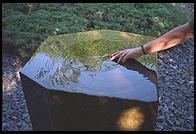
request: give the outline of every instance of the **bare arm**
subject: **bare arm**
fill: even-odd
[[[149,54],[164,50],[175,46],[190,38],[193,38],[194,36],[194,32],[189,23],[186,23],[186,24],[179,26],[175,28],[158,38],[148,43],[143,46],[144,48],[145,53]],[[127,49],[123,50],[112,54],[111,56],[111,60],[117,59],[119,58],[118,62],[122,62],[124,63],[127,59],[132,58],[136,58],[144,54],[141,48],[142,47],[137,47],[139,48]]]
[[[173,29],[160,37],[155,40],[144,45],[144,48],[145,52],[149,54],[149,53],[153,53],[167,49],[175,46],[190,38],[193,38],[194,36],[193,30],[192,29],[190,25],[188,24],[190,23],[186,23],[186,24],[179,26]]]

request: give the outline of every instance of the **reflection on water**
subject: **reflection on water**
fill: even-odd
[[[96,31],[93,31],[55,36],[51,36],[43,42],[31,59],[20,72],[46,88],[64,91],[75,92],[94,95],[107,96],[120,98],[133,99],[144,101],[156,101],[157,99],[156,82],[157,84],[156,75],[156,55],[154,54],[145,55],[140,57],[135,60],[130,60],[124,64],[121,65],[109,60],[110,56],[112,53],[125,48],[132,48],[145,43],[153,39],[152,37],[110,30],[100,30]]]
[[[157,91],[156,87],[157,83],[157,79],[156,72],[157,68],[156,54],[151,54],[142,56],[136,59],[130,59],[123,64],[118,64],[114,61],[109,61],[111,53],[127,48],[134,48],[146,43],[154,39],[153,37],[145,36],[117,31],[109,30],[100,30],[96,31],[92,31],[48,37],[40,46],[36,52],[20,72],[29,78],[22,77],[25,91],[24,93],[30,108],[32,117],[35,128],[42,130],[46,124],[49,129],[54,125],[55,130],[150,130],[154,129],[157,107]],[[46,113],[47,109],[53,114],[51,115]],[[52,123],[47,120],[53,119]],[[36,83],[32,82],[31,80],[35,81]],[[45,89],[50,89],[45,91]]]
[[[42,53],[38,53],[34,59],[34,60],[30,62],[25,66],[21,72],[35,81],[46,88],[51,89],[73,92],[77,92],[87,94],[113,97],[146,101],[148,102],[157,100],[156,81],[156,77],[155,66],[148,65],[145,66],[137,61],[133,59],[128,61],[124,64],[121,65],[109,60],[103,61],[99,60],[98,56],[91,57],[91,60],[95,60],[100,65],[95,66],[85,65],[78,60],[72,61],[74,60],[70,58],[64,59],[60,57],[50,57],[46,54]]]

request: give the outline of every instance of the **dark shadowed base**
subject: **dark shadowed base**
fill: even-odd
[[[151,102],[151,103],[132,100],[123,99],[107,97],[87,95],[78,93],[72,93],[60,91],[46,89],[20,73],[24,92],[30,114],[31,119],[34,132],[35,131],[43,131],[47,130],[54,131],[68,130],[75,131],[100,131],[104,130],[111,131],[139,131],[146,131],[155,129],[155,125],[157,110],[158,102]]]

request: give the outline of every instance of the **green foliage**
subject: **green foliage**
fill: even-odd
[[[2,3],[2,33],[3,49],[7,48],[24,57],[32,55],[43,40],[44,41],[49,35],[56,35],[86,31],[93,30],[106,29],[115,30],[134,33],[151,36],[158,37],[171,29],[184,23],[188,20],[183,13],[178,9],[166,3],[98,3]]]

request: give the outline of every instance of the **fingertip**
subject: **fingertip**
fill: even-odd
[[[110,58],[111,61],[115,61],[117,59],[116,56],[114,56]]]

